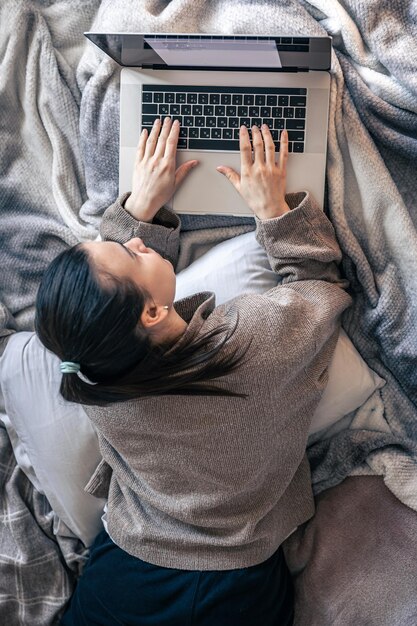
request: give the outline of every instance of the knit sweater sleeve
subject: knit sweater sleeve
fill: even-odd
[[[257,229],[256,234],[257,240],[266,250],[271,267],[276,273],[282,277],[282,284],[287,284],[291,282],[307,280],[324,280],[338,285],[343,288],[348,287],[348,282],[340,277],[338,265],[343,257],[332,224],[311,195],[307,191],[293,194],[287,194],[286,200],[292,210],[279,217],[262,221],[256,218]]]
[[[284,346],[287,332],[290,337],[301,335],[302,328],[310,327],[309,331],[305,330],[304,341],[309,334],[314,338],[314,342],[317,347],[324,345],[340,326],[341,313],[352,304],[352,297],[346,292],[350,282],[340,276],[339,267],[342,255],[333,226],[325,214],[308,193],[287,194],[287,202],[292,210],[279,217],[262,221],[257,219],[257,240],[266,250],[271,267],[282,278],[282,282],[274,288],[263,294],[265,307],[271,306],[285,323],[286,333],[280,334],[280,345]],[[288,313],[287,302],[292,303]]]
[[[166,207],[162,207],[155,216],[152,223],[144,222],[135,219],[124,207],[124,203],[130,194],[126,193],[121,196],[105,212],[100,227],[100,234],[103,240],[114,241],[124,243],[135,237],[139,237],[144,240],[145,245],[150,247],[166,258],[176,267],[178,258],[180,238],[180,220],[176,214]]]

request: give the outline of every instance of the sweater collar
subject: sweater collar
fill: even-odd
[[[205,321],[215,308],[215,294],[212,292],[201,292],[174,302],[175,311],[189,324],[185,331],[178,340],[166,353],[167,355],[180,348],[185,344],[193,340],[198,334]]]

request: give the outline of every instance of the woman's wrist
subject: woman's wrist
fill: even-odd
[[[137,220],[140,221],[151,223],[157,211],[151,207],[142,204],[139,200],[134,198],[133,194],[130,194],[125,201],[123,207],[129,214]]]
[[[285,201],[278,206],[263,209],[256,212],[254,211],[257,217],[262,220],[272,219],[280,217],[286,213],[290,212],[291,210],[287,203]]]

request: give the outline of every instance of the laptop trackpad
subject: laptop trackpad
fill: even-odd
[[[226,165],[240,172],[240,153],[203,152],[193,151],[178,151],[177,156],[177,166],[189,160],[196,159],[200,162],[186,177],[174,197],[172,206],[177,213],[207,214],[217,214],[253,216],[252,212],[226,177],[217,171],[216,167],[220,165]]]

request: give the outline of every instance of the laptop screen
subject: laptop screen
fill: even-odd
[[[331,47],[331,37],[254,36],[248,35],[226,36],[218,35],[184,34],[92,33],[84,33],[88,38],[109,56],[122,66],[162,69],[167,68],[176,69],[187,68],[212,69],[284,71],[288,69],[319,70],[326,70],[330,69]]]

